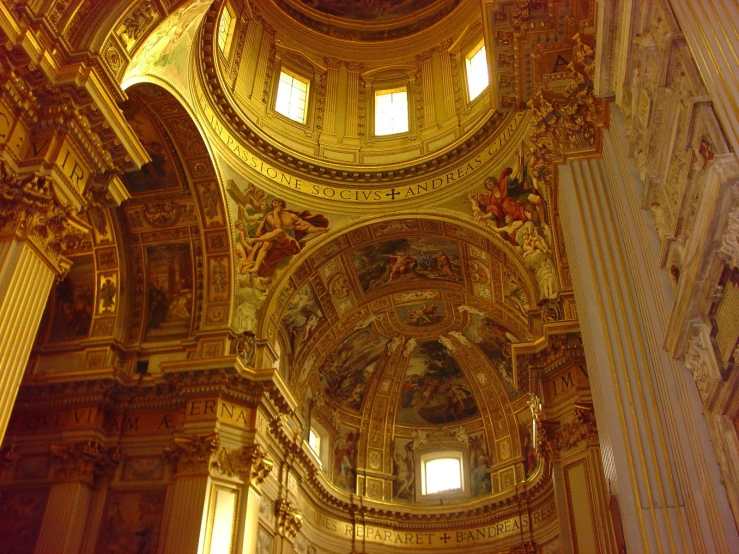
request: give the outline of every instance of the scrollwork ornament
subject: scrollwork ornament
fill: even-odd
[[[44,252],[62,275],[68,270],[68,263],[63,257],[64,251],[73,249],[81,243],[89,233],[89,227],[74,217],[74,208],[60,203],[53,189],[53,184],[48,178],[35,174],[21,178],[15,175],[4,162],[0,162],[0,232],[9,232],[33,242],[40,250]]]
[[[539,90],[527,104],[532,111],[532,122],[534,129],[531,139],[535,146],[532,153],[531,166],[534,176],[543,183],[550,184],[552,177],[551,166],[568,152],[591,149],[596,145],[597,126],[603,117],[602,102],[594,96],[594,50],[578,34],[573,37],[573,60],[568,66],[572,83],[565,89],[564,94],[546,92]]]

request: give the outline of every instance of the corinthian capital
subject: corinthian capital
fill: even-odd
[[[4,162],[0,162],[0,233],[14,235],[33,242],[60,274],[64,274],[69,269],[69,263],[63,256],[63,252],[83,240],[89,234],[89,226],[74,217],[75,209],[60,202],[54,190],[53,184],[48,178],[34,174],[21,178],[15,175]]]
[[[245,481],[252,482],[258,485],[264,481],[272,469],[273,462],[267,458],[259,445],[254,445],[236,449],[221,448],[218,453],[216,460],[212,462],[212,466],[222,473],[231,476],[239,476]]]

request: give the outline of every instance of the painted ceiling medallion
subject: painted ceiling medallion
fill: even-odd
[[[461,0],[275,0],[275,3],[296,20],[323,34],[352,41],[377,41],[395,39],[417,33],[438,22],[450,13],[459,5]]]

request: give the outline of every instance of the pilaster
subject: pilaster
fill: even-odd
[[[346,115],[345,138],[356,142],[359,138],[359,121],[360,115],[359,111],[360,103],[360,87],[362,87],[361,73],[364,69],[361,63],[354,62],[349,62],[346,66],[348,71],[347,80],[347,100]]]
[[[323,131],[324,133],[332,136],[336,136],[336,116],[338,93],[339,74],[341,67],[341,61],[336,58],[329,58],[325,59],[327,71],[326,79],[325,100]]]
[[[177,507],[171,511],[169,519],[166,523],[166,540],[163,551],[168,554],[177,554],[185,552],[199,553],[204,551],[205,545],[209,495],[212,482],[210,474],[210,465],[219,445],[219,439],[217,433],[207,435],[183,435],[174,438],[171,447],[165,450],[165,455],[172,468],[175,478],[170,505]]]
[[[573,266],[573,277],[594,402],[601,433],[600,441],[606,479],[619,500],[628,551],[729,552],[739,549],[739,540],[717,465],[689,373],[663,350],[672,294],[667,275],[657,273],[658,243],[648,215],[640,210],[641,183],[633,161],[627,161],[624,123],[614,106],[609,130],[603,131],[602,157],[573,159],[559,167],[559,202],[568,254]]]
[[[54,482],[50,491],[35,552],[39,554],[77,554],[81,548],[85,537],[89,530],[87,523],[91,505],[95,494],[95,485],[100,481],[110,477],[111,471],[115,469],[120,459],[119,450],[107,448],[94,440],[72,444],[52,445],[52,453],[54,460]]]

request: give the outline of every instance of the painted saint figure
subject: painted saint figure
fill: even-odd
[[[240,233],[239,240],[243,240],[244,251],[248,250],[245,259],[241,261],[241,269],[262,277],[272,275],[280,261],[286,257],[296,254],[300,251],[304,243],[321,233],[328,231],[328,221],[321,215],[312,216],[308,211],[298,212],[291,210],[287,210],[285,200],[275,198],[272,202],[272,212],[266,214],[259,225],[254,238],[247,237],[245,233]]]

